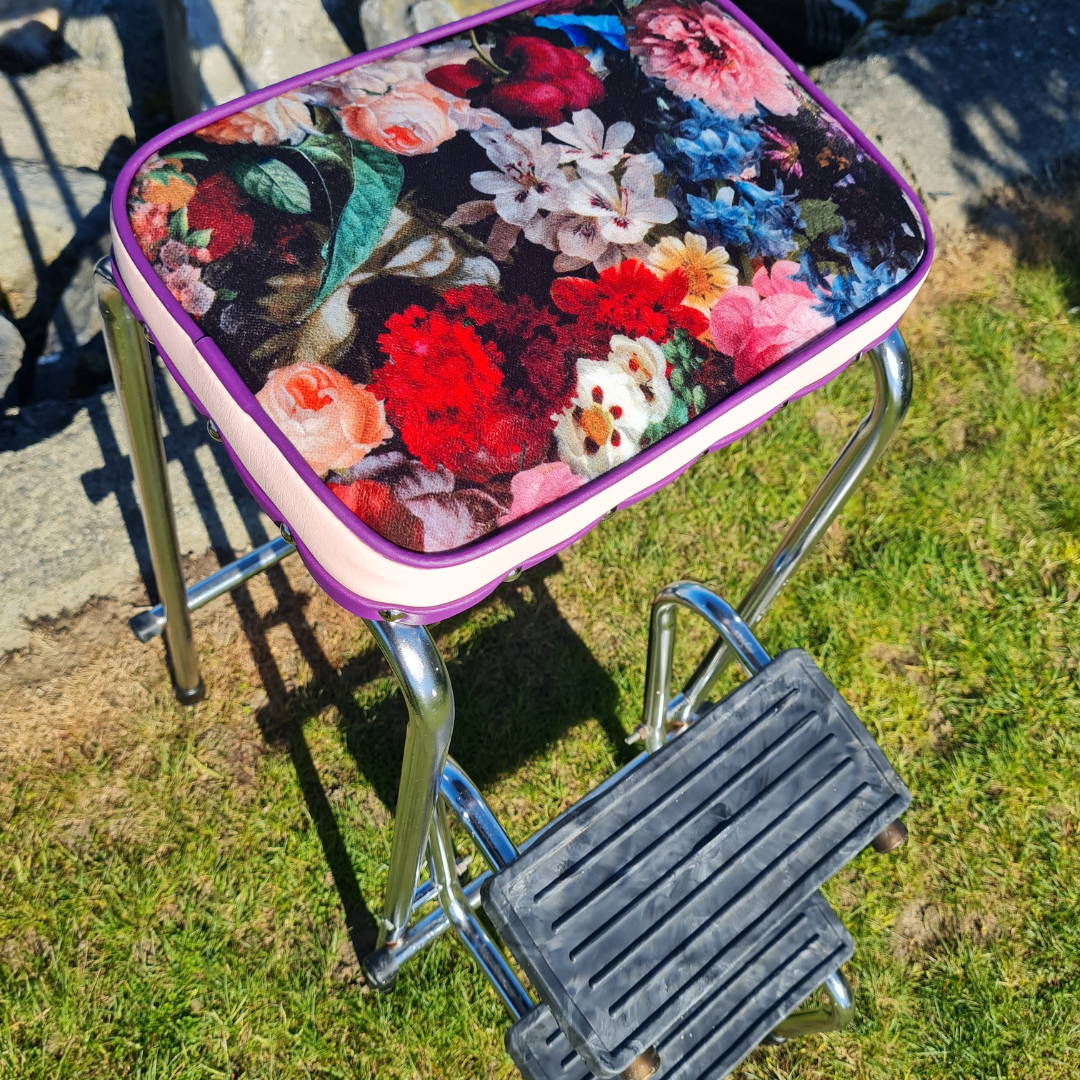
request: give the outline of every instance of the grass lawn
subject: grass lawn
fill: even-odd
[[[40,634],[37,647],[0,665],[0,707],[7,743],[0,752],[0,1077],[498,1078],[517,1076],[501,1045],[507,1018],[461,946],[444,939],[405,968],[392,995],[373,994],[360,981],[355,952],[370,948],[386,866],[405,711],[364,629],[319,593],[298,565],[287,565],[200,614],[196,623],[210,698],[191,711],[172,704],[159,646],[141,647],[124,633],[122,605],[104,602]],[[744,1078],[1068,1078],[1080,1074],[1080,640],[1075,631],[1080,599],[1080,270],[1072,263],[1011,266],[953,302],[923,306],[905,325],[916,367],[915,405],[893,448],[761,627],[767,648],[806,647],[846,696],[914,792],[908,845],[887,859],[865,852],[825,889],[858,946],[847,972],[856,990],[858,1023],[847,1031],[756,1051],[735,1074]],[[459,717],[452,750],[521,839],[632,756],[622,737],[639,722],[649,598],[667,580],[695,577],[736,601],[871,399],[872,373],[864,362],[825,389],[794,404],[739,444],[700,462],[674,486],[614,518],[471,613],[437,630],[455,682]],[[687,674],[707,634],[684,617],[680,663]]]

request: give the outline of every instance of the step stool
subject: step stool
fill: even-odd
[[[506,1046],[525,1077],[723,1077],[757,1044],[844,1025],[854,1010],[841,969],[854,944],[816,890],[867,844],[884,852],[902,841],[908,793],[863,727],[806,654],[793,649],[771,660],[750,631],[884,450],[911,401],[911,366],[896,324],[929,271],[933,243],[924,211],[879,151],[728,0],[599,0],[590,5],[514,3],[277,85],[183,122],[144,146],[119,175],[112,202],[113,250],[96,275],[106,342],[127,426],[161,604],[131,621],[141,640],[164,632],[178,698],[191,703],[203,694],[189,613],[295,551],[331,597],[363,619],[393,670],[410,713],[378,946],[364,963],[371,985],[388,991],[403,962],[451,928],[502,998],[513,1020]],[[664,588],[653,605],[639,756],[517,850],[450,751],[455,697],[428,625],[474,606],[496,588],[825,382],[865,352],[875,370],[875,402],[737,609],[689,581]],[[189,589],[181,574],[152,382],[151,342],[282,535]],[[678,607],[707,618],[718,637],[680,693],[670,687]],[[456,817],[489,869],[463,883],[447,815]],[[719,704],[709,695],[733,658],[750,677]],[[539,1002],[476,914],[481,904]],[[820,987],[828,1003],[792,1012]]]

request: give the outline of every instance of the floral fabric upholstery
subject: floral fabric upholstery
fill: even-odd
[[[709,1],[646,0],[634,8],[606,0],[575,9],[557,0],[282,94],[180,138],[144,163],[129,193],[130,222],[142,250],[172,294],[217,344],[276,424],[339,499],[382,537],[414,552],[455,549],[547,504],[637,455],[905,280],[925,251],[919,220],[897,186],[736,19]]]

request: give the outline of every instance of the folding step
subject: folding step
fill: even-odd
[[[720,988],[685,1013],[668,1008],[648,1019],[637,1040],[657,1050],[661,1064],[655,1080],[721,1080],[808,995],[854,953],[853,940],[820,895],[815,895],[761,940],[751,934]],[[518,1020],[506,1035],[507,1050],[526,1080],[590,1080],[594,1076],[569,1041],[545,1004]],[[707,968],[698,977],[711,981]]]
[[[744,956],[771,941],[825,881],[907,809],[909,793],[865,728],[806,653],[795,649],[782,654],[690,728],[602,794],[569,811],[488,882],[483,893],[485,909],[569,1041],[595,1076],[616,1076],[650,1047],[643,1040],[660,1016],[688,1016],[734,977]]]

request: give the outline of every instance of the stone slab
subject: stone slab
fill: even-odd
[[[161,0],[161,12],[165,27],[171,90],[176,118],[187,117],[261,87],[342,59],[353,52],[341,31],[342,18],[331,18],[330,6],[303,0]]]
[[[113,390],[67,405],[71,419],[59,430],[54,429],[65,406],[51,401],[24,408],[16,417],[0,420],[0,499],[5,507],[6,539],[0,550],[0,652],[26,646],[31,622],[76,610],[93,597],[126,598],[141,575],[149,576],[149,561],[133,485],[119,403]],[[158,391],[165,419],[168,468],[182,552],[201,555],[209,549],[242,553],[272,537],[277,531],[241,486],[236,473],[171,378],[158,371]]]
[[[86,217],[101,203],[106,191],[106,179],[96,172],[60,165],[52,166],[39,162],[11,161],[0,158],[0,285],[16,318],[26,315],[33,306],[38,283],[45,270],[67,246]],[[0,111],[6,122],[8,113]]]
[[[3,396],[15,375],[20,368],[25,344],[19,332],[8,319],[0,314],[0,398]]]
[[[1002,186],[1027,176],[1052,179],[1054,163],[1080,150],[1080,6],[1046,0],[1037,3],[1011,1],[942,23],[929,35],[888,40],[875,52],[833,60],[811,73],[823,90],[874,140],[924,199],[935,229],[945,234],[965,229],[985,197]]]

